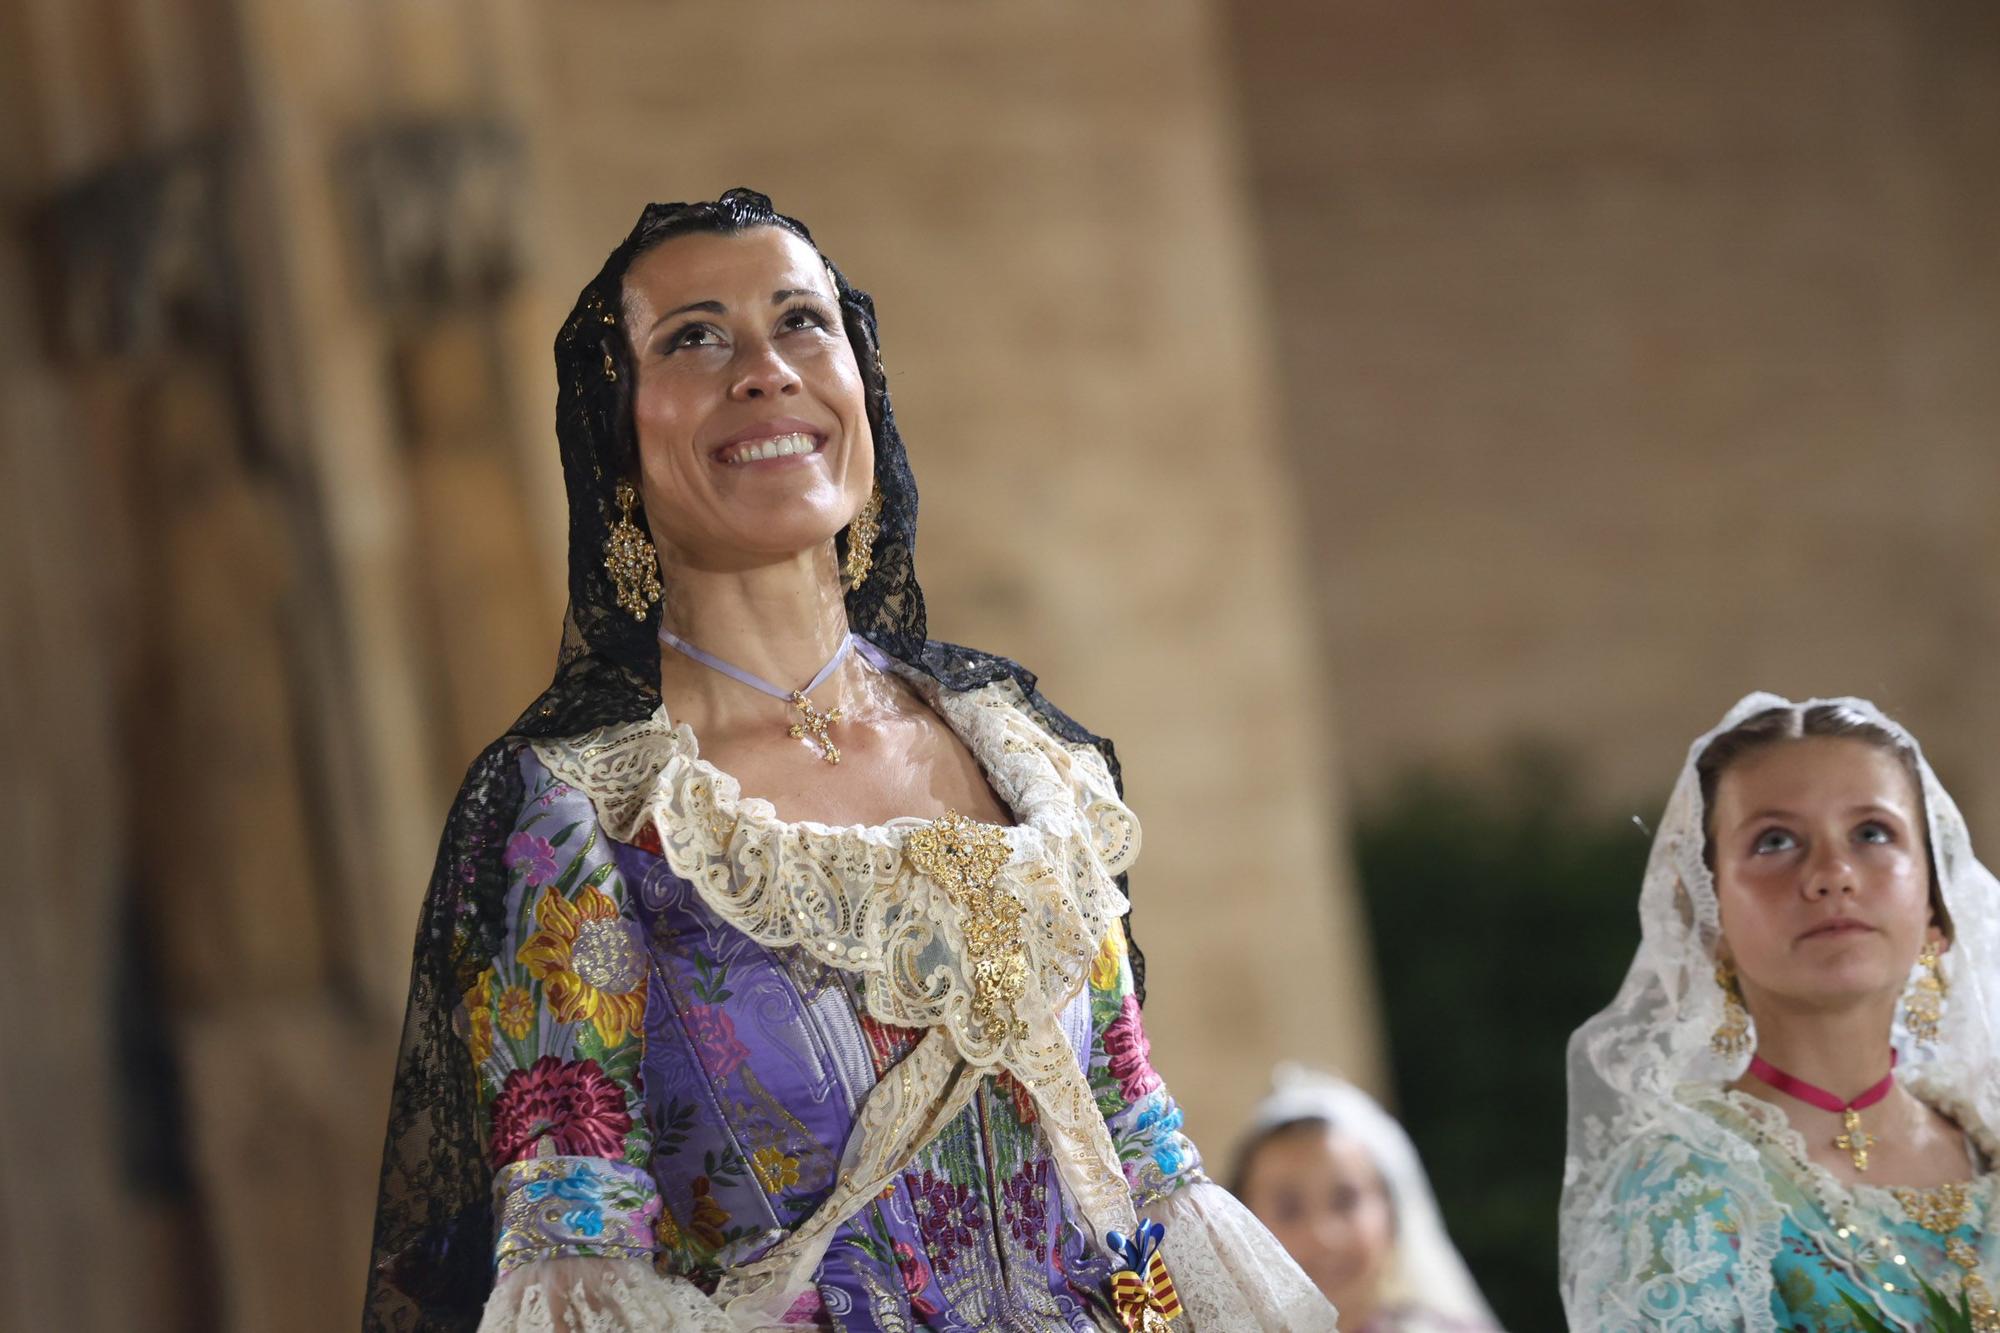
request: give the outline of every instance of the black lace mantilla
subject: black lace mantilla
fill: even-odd
[[[630,348],[619,320],[623,275],[640,253],[676,235],[778,225],[811,242],[805,226],[771,210],[768,197],[734,189],[715,202],[648,204],[634,228],[583,291],[554,342],[558,374],[557,433],[569,507],[569,605],[555,679],[508,731],[474,760],[451,808],[419,920],[407,1010],[385,1144],[363,1330],[475,1330],[493,1283],[491,1175],[477,1132],[476,1080],[467,1045],[454,1030],[453,1011],[500,944],[507,882],[501,852],[524,796],[518,761],[526,743],[648,718],[659,704],[658,606],[642,621],[619,609],[602,557],[614,511],[614,483],[631,471],[636,449],[629,391],[635,379]],[[882,508],[871,573],[846,599],[851,626],[889,654],[957,691],[1012,677],[1049,730],[1066,741],[1097,747],[1123,790],[1111,742],[1087,731],[1040,695],[1034,675],[1010,659],[927,639],[924,600],[914,569],[918,496],[881,367],[875,308],[830,262],[847,333],[863,372]],[[1134,944],[1131,959],[1140,996],[1144,995],[1144,958]]]

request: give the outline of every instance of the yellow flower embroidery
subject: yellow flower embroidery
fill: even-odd
[[[518,1041],[525,1038],[533,1025],[535,1013],[533,999],[525,987],[511,986],[502,992],[498,1006],[498,1026],[510,1038]]]
[[[468,1017],[467,1041],[474,1064],[482,1064],[491,1057],[494,1042],[492,1002],[493,969],[489,967],[480,973],[474,985],[463,994],[463,1001]]]
[[[757,1150],[750,1161],[754,1172],[767,1193],[775,1195],[785,1188],[797,1184],[799,1178],[798,1159],[783,1153],[777,1146],[767,1146]]]
[[[725,1231],[731,1220],[726,1210],[713,1198],[711,1182],[706,1175],[696,1176],[691,1186],[691,1216],[683,1233],[709,1253],[719,1250],[725,1241]]]
[[[1121,925],[1115,923],[1106,936],[1092,964],[1089,984],[1093,989],[1101,991],[1112,991],[1118,988],[1126,956],[1124,933]]]
[[[607,1047],[621,1045],[643,1023],[645,959],[613,900],[590,885],[583,887],[572,904],[551,884],[534,907],[537,931],[522,945],[516,956],[535,979],[544,982],[550,1011],[559,1022],[592,1021]]]
[[[655,1238],[663,1249],[679,1249],[683,1243],[682,1236],[678,1225],[669,1210],[663,1204],[662,1211],[654,1226]]]

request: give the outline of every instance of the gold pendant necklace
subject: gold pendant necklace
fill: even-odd
[[[839,705],[822,713],[809,700],[802,689],[791,693],[790,702],[802,715],[803,721],[789,726],[789,736],[798,739],[805,739],[819,749],[822,759],[829,764],[839,764],[841,757],[840,752],[827,734],[828,728],[842,720],[842,709]]]
[[[1843,1131],[1833,1138],[1833,1146],[1848,1153],[1856,1171],[1864,1174],[1869,1168],[1869,1150],[1878,1140],[1863,1129],[1859,1113],[1883,1100],[1894,1087],[1897,1058],[1893,1048],[1890,1053],[1889,1070],[1879,1081],[1852,1099],[1843,1099],[1823,1088],[1780,1070],[1760,1055],[1753,1055],[1748,1072],[1752,1076],[1781,1092],[1814,1106],[1841,1115]]]
[[[1862,1126],[1858,1110],[1851,1106],[1842,1110],[1843,1131],[1833,1139],[1835,1148],[1848,1152],[1857,1172],[1867,1172],[1869,1165],[1869,1149],[1878,1141],[1876,1137],[1868,1134]]]
[[[843,719],[840,706],[822,712],[810,702],[808,695],[832,676],[855,648],[858,640],[851,632],[844,637],[839,648],[807,684],[795,690],[787,691],[748,671],[695,647],[662,626],[658,636],[660,641],[705,666],[782,701],[799,711],[803,720],[789,726],[788,733],[792,738],[805,740],[827,764],[839,764],[841,754],[828,734],[829,728]]]

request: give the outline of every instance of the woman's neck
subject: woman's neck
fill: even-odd
[[[670,571],[662,614],[663,627],[703,651],[788,691],[803,686],[835,655],[850,629],[831,544],[779,562],[740,570],[712,571],[679,566]],[[782,714],[787,705],[665,646],[661,656],[661,690],[670,715],[693,726],[698,733],[722,731]],[[843,705],[863,676],[852,657],[812,697],[822,709]]]
[[[1893,997],[1855,1005],[1850,1011],[1770,1014],[1753,1005],[1760,1056],[1783,1072],[1814,1085],[1848,1103],[1891,1073],[1890,1032],[1895,1002]],[[1879,1103],[1862,1112],[1865,1133],[1878,1148],[1877,1179],[1890,1172],[1888,1183],[1924,1186],[1964,1178],[1966,1142],[1958,1128],[1937,1114],[1899,1080]],[[1835,1143],[1830,1134],[1844,1123],[1838,1114],[1781,1091],[1747,1073],[1730,1086],[1778,1107],[1806,1138],[1810,1155],[1838,1176],[1849,1181],[1866,1179],[1848,1165],[1852,1149]]]
[[[1872,999],[1841,1010],[1818,1009],[1802,1011],[1779,1005],[1757,1006],[1766,1012],[1753,1012],[1757,1035],[1757,1054],[1784,1073],[1816,1086],[1844,1101],[1853,1099],[1879,1082],[1890,1070],[1890,1031],[1894,1008],[1893,997],[1885,1005]],[[1759,1095],[1782,1096],[1761,1082],[1746,1076],[1741,1085]]]

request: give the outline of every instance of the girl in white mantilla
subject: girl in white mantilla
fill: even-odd
[[[1497,1324],[1448,1234],[1416,1147],[1404,1129],[1367,1093],[1344,1080],[1290,1063],[1275,1070],[1273,1091],[1255,1108],[1249,1133],[1239,1148],[1231,1189],[1261,1219],[1340,1312],[1342,1333],[1499,1333]]]
[[[1605,1333],[1621,1330],[1815,1330],[2000,1330],[2000,1261],[1993,1232],[2000,1089],[1994,1066],[2000,885],[1973,857],[1965,824],[1908,733],[1865,701],[1844,698],[1799,704],[1755,693],[1692,747],[1655,840],[1641,894],[1642,945],[1615,1002],[1580,1028],[1569,1048],[1569,1143],[1561,1221],[1562,1290],[1571,1327]],[[1932,1292],[1957,1312],[1942,1323]]]

